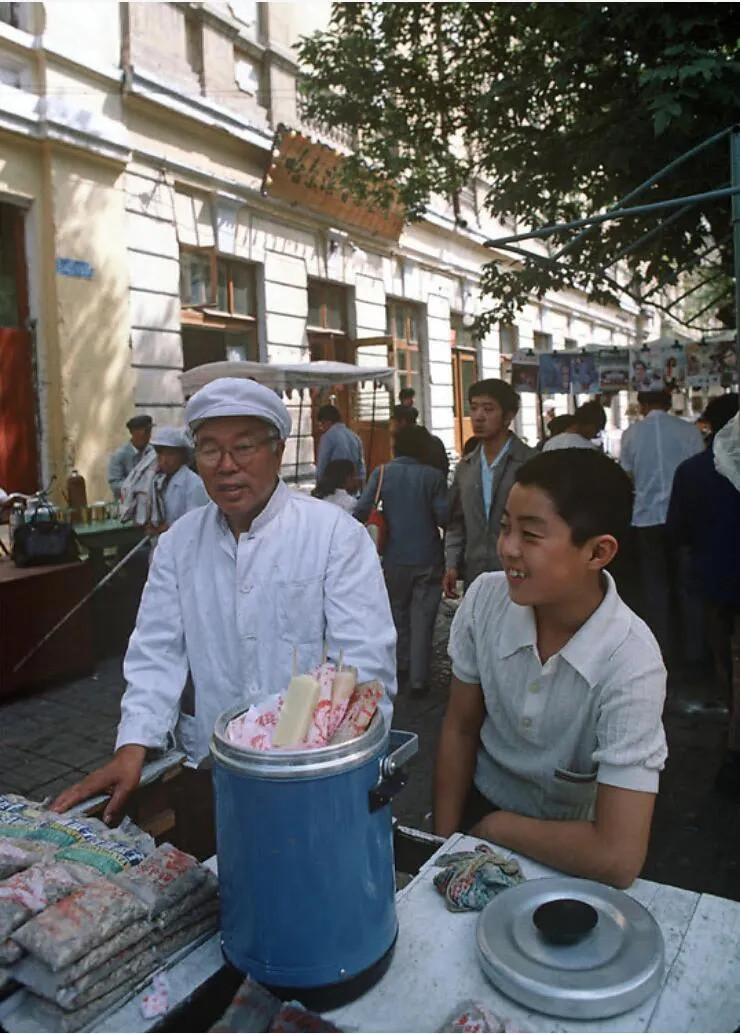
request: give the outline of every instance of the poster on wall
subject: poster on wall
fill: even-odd
[[[630,353],[627,349],[610,348],[597,350],[595,358],[597,366],[600,392],[611,392],[629,389],[630,383]]]
[[[511,365],[511,383],[515,391],[528,393],[536,393],[538,389],[538,380],[539,358],[534,352],[517,352],[513,357]]]
[[[664,387],[671,391],[680,391],[686,386],[686,356],[683,348],[680,344],[662,348],[663,356],[663,375]]]
[[[738,381],[737,355],[733,341],[724,341],[722,342],[708,343],[707,347],[709,351],[709,387],[717,387],[728,388]]]
[[[652,347],[644,347],[637,351],[630,351],[630,386],[632,390],[638,392],[664,390],[664,377],[663,350],[659,345]]]
[[[600,392],[599,378],[594,354],[585,352],[571,353],[571,386],[573,394],[593,394]]]
[[[539,389],[542,394],[569,394],[571,389],[571,358],[570,353],[554,352],[552,353],[544,353],[539,356]]]

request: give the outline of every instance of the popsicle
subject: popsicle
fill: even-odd
[[[320,689],[318,682],[309,675],[292,676],[278,723],[273,734],[272,743],[274,747],[292,747],[300,745],[307,735],[314,709],[318,700]]]
[[[351,696],[356,684],[356,669],[352,667],[348,667],[337,671],[333,678],[332,687],[332,705],[336,706],[348,700]]]

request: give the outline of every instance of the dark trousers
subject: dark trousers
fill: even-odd
[[[639,613],[649,626],[657,640],[666,663],[672,659],[671,604],[672,569],[668,554],[668,545],[664,524],[635,528],[636,559],[638,564],[639,584]]]
[[[498,806],[488,800],[473,783],[466,799],[460,825],[460,831],[467,833],[480,821],[487,815],[493,812],[500,810]]]
[[[383,569],[394,622],[397,633],[397,664],[399,671],[408,671],[410,687],[428,686],[434,628],[442,591],[441,586],[442,566],[424,566],[400,565],[384,562]]]

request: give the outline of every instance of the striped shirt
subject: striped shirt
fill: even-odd
[[[449,645],[453,674],[463,682],[481,685],[486,708],[474,780],[478,789],[497,806],[528,816],[551,819],[591,819],[598,783],[655,793],[667,753],[662,717],[666,675],[657,643],[646,625],[623,603],[609,574],[607,591],[599,607],[569,641],[543,665],[539,659],[534,610],[511,602],[504,573],[482,573],[469,589],[453,621]]]

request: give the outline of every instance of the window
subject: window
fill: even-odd
[[[502,356],[511,356],[519,349],[519,331],[517,326],[515,325],[501,323],[499,326],[500,352]]]
[[[20,29],[25,27],[22,23],[22,4],[17,2],[0,2],[0,22],[10,25],[12,27]]]
[[[535,352],[547,352],[552,351],[553,343],[552,335],[543,332],[535,331],[533,334],[533,344]]]
[[[238,89],[257,100],[260,89],[260,68],[258,63],[245,55],[235,52],[235,81]]]
[[[347,333],[347,289],[343,286],[309,279],[308,288],[308,316],[307,323],[310,328],[329,330],[340,333]]]
[[[567,351],[572,351],[577,350],[578,346],[577,340],[569,337],[564,338],[564,349]]]
[[[182,249],[180,257],[180,295],[183,306],[211,307],[219,313],[242,318],[254,318],[256,314],[256,293],[254,267],[247,263],[219,257],[213,248],[198,250]]]
[[[218,255],[215,248],[191,249],[182,248],[180,254],[181,329],[185,370],[208,362],[228,360],[233,361],[258,360],[256,277],[256,269],[254,265]]]
[[[403,302],[389,301],[387,305],[387,332],[393,338],[389,362],[397,369],[397,386],[399,391],[406,386],[415,390],[415,406],[421,412],[423,408],[423,395],[421,377],[420,334],[421,320],[421,311],[419,306]]]

